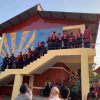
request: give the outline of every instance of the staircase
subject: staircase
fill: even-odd
[[[1,85],[2,81],[7,82],[3,80],[10,80],[8,79],[14,77],[14,75],[18,74],[29,75],[35,73],[37,70],[47,68],[48,70],[49,65],[52,64],[52,60],[54,63],[54,59],[61,56],[66,56],[77,55],[81,55],[81,51],[84,50],[87,52],[88,50],[88,52],[92,52],[94,51],[90,49],[80,48],[75,49],[77,48],[73,49],[66,49],[56,50],[52,50],[48,51],[48,53],[40,58],[41,59],[38,59],[35,61],[31,63],[22,69],[7,69],[3,72],[1,72],[0,77],[0,83]]]
[[[37,60],[32,62],[28,65],[26,66],[22,69],[5,69],[5,71],[3,72],[1,72],[0,77],[0,85],[4,84],[4,83],[12,78],[15,78],[13,77],[17,74],[24,74],[25,75],[33,73],[37,70],[42,66],[44,65],[52,59],[53,59],[55,55],[50,54],[53,53],[49,51],[48,54],[47,54],[43,56],[39,59],[37,59]]]

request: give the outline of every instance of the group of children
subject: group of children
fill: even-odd
[[[47,38],[47,46],[46,48],[45,43],[44,41],[40,41],[39,40],[38,45],[35,50],[32,51],[30,47],[27,54],[22,54],[22,52],[20,52],[20,54],[15,57],[13,53],[10,57],[9,57],[8,53],[5,58],[4,57],[2,65],[1,70],[5,70],[7,68],[23,68],[23,66],[27,66],[26,65],[40,57],[40,56],[45,54],[46,52],[47,54],[47,50],[59,49],[66,48],[64,49],[69,48],[80,48],[84,46],[84,47],[89,48],[90,46],[91,34],[89,28],[90,27],[86,27],[85,32],[84,30],[84,34],[83,35],[79,29],[78,34],[77,32],[76,37],[73,33],[69,34],[68,35],[67,31],[63,31],[63,34],[60,33],[59,32],[57,37],[56,32],[52,32],[51,36]]]
[[[67,31],[63,31],[63,34],[59,33],[58,34],[58,35],[55,34],[57,33],[53,31],[51,35],[51,37],[50,35],[47,39],[48,49],[58,49],[65,48],[63,49],[68,48],[82,48],[80,47],[90,48],[91,33],[88,26],[87,26],[84,32],[85,33],[81,33],[80,28],[78,31],[75,37],[75,34],[71,32],[72,33],[68,34]]]
[[[46,48],[42,46],[38,46],[36,49],[32,50],[31,49],[30,47],[28,51],[26,54],[24,54],[21,52],[20,51],[19,56],[18,54],[16,58],[13,53],[9,58],[9,56],[7,53],[6,56],[3,60],[1,68],[1,71],[3,71],[8,68],[11,69],[18,68],[22,68],[27,65],[31,63],[29,62],[34,62],[32,61],[36,60],[42,56],[46,53],[47,53],[47,52]]]

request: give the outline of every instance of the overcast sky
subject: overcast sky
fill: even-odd
[[[44,10],[54,11],[58,11],[73,12],[79,12],[92,13],[96,13],[100,14],[100,0],[0,0],[0,23],[2,23],[20,13],[39,3],[40,3]],[[100,59],[100,45],[98,45],[97,48],[97,56],[98,54],[97,58],[99,62]],[[100,35],[98,35],[98,41],[96,42],[100,43]]]

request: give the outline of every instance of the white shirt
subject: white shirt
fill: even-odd
[[[28,87],[28,90],[26,94],[20,94],[13,100],[32,100],[32,92]]]
[[[60,98],[58,97],[53,97],[49,98],[49,100],[60,100]]]

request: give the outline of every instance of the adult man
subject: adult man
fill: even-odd
[[[26,84],[22,84],[24,85],[21,85],[20,90],[20,94],[18,94],[18,96],[14,99],[17,100],[32,100],[32,92],[28,87]]]

